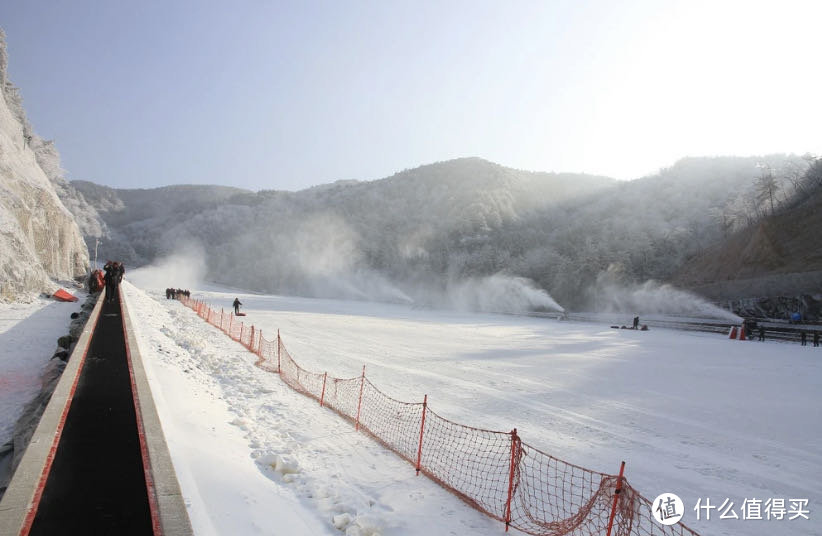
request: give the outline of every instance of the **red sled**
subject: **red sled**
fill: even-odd
[[[54,298],[60,301],[67,302],[74,302],[79,301],[77,297],[69,293],[63,289],[59,289],[53,294],[53,298]]]
[[[235,313],[235,316],[246,316],[246,313],[238,312],[240,313]]]

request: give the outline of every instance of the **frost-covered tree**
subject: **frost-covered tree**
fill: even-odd
[[[755,182],[756,198],[760,205],[767,202],[770,208],[770,213],[774,215],[775,209],[775,199],[779,190],[779,186],[775,177],[771,169],[764,166],[762,172]]]

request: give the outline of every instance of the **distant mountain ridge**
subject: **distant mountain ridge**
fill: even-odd
[[[77,181],[71,184],[95,208],[108,232],[99,255],[140,266],[185,250],[198,250],[210,280],[256,290],[314,296],[413,301],[432,304],[458,285],[499,274],[532,281],[565,305],[584,308],[596,302],[605,273],[609,282],[670,281],[685,262],[721,240],[729,231],[745,227],[762,165],[776,170],[805,165],[799,156],[773,155],[761,157],[686,158],[652,176],[629,182],[582,174],[525,172],[472,157],[425,165],[374,181],[341,181],[296,192],[266,190],[258,192],[217,186],[183,186],[144,190],[119,190]]]
[[[404,216],[392,218],[392,225],[410,232],[421,229],[430,220],[445,219],[449,228],[479,227],[486,228],[516,219],[534,209],[566,200],[576,195],[583,195],[614,184],[614,179],[578,174],[525,173],[475,158],[467,158],[423,166],[374,181],[341,181],[296,192],[262,191],[258,193],[231,187],[191,185],[148,189],[115,189],[84,181],[73,181],[72,185],[99,211],[102,221],[111,231],[109,240],[100,249],[101,256],[122,258],[139,266],[172,251],[164,245],[180,239],[178,231],[193,219],[211,221],[211,226],[247,220],[251,209],[259,211],[257,223],[273,222],[271,215],[301,211],[309,214],[333,212],[365,221],[386,213]],[[204,238],[201,227],[190,231],[198,238]],[[209,235],[209,244],[218,237]]]

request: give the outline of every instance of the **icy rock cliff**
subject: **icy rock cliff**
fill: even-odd
[[[73,215],[60,200],[49,174],[62,180],[54,170],[44,170],[40,163],[54,163],[59,170],[59,162],[52,144],[45,142],[34,134],[25,116],[19,90],[8,81],[6,72],[7,60],[4,37],[0,31],[0,121],[0,300],[19,299],[36,292],[49,292],[56,289],[55,280],[66,280],[81,277],[87,272],[89,260],[88,250]]]

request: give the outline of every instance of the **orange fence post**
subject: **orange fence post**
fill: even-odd
[[[220,323],[220,329],[223,330],[223,319],[224,309],[221,308]]]
[[[421,466],[421,454],[423,442],[423,434],[425,426],[426,413],[427,409],[427,393],[424,397],[422,414],[420,431],[418,451],[416,467],[416,475],[418,476],[420,472]]]
[[[324,406],[324,396],[327,378],[327,372],[325,372],[323,378],[323,383],[320,401],[321,408],[322,407]]]
[[[233,322],[233,313],[230,313],[229,323],[229,327],[227,333],[231,338],[231,330]]]
[[[244,323],[241,323],[241,329],[239,338],[239,342],[243,343],[242,342],[243,335],[244,329]]]
[[[263,337],[262,330],[259,330],[258,334],[257,355],[262,358],[262,347]]]
[[[251,327],[251,333],[250,340],[248,348],[253,351],[254,341],[255,331],[255,327],[253,324]]]
[[[619,499],[622,488],[622,484],[625,466],[625,461],[622,461],[614,495],[614,499],[607,529],[607,536],[611,536],[611,532]]]
[[[365,365],[363,365],[361,380],[361,384],[359,396],[357,415],[356,422],[355,430],[358,431],[360,422],[360,414],[361,406],[365,375]]]
[[[508,494],[506,503],[505,516],[506,531],[507,533],[511,522],[511,504],[514,487],[515,470],[518,462],[518,456],[519,440],[516,428],[511,431],[511,455],[509,477],[509,481]]]
[[[280,344],[281,346],[280,332],[278,328],[277,335],[277,355],[278,365],[277,372],[281,374],[280,355]]]

